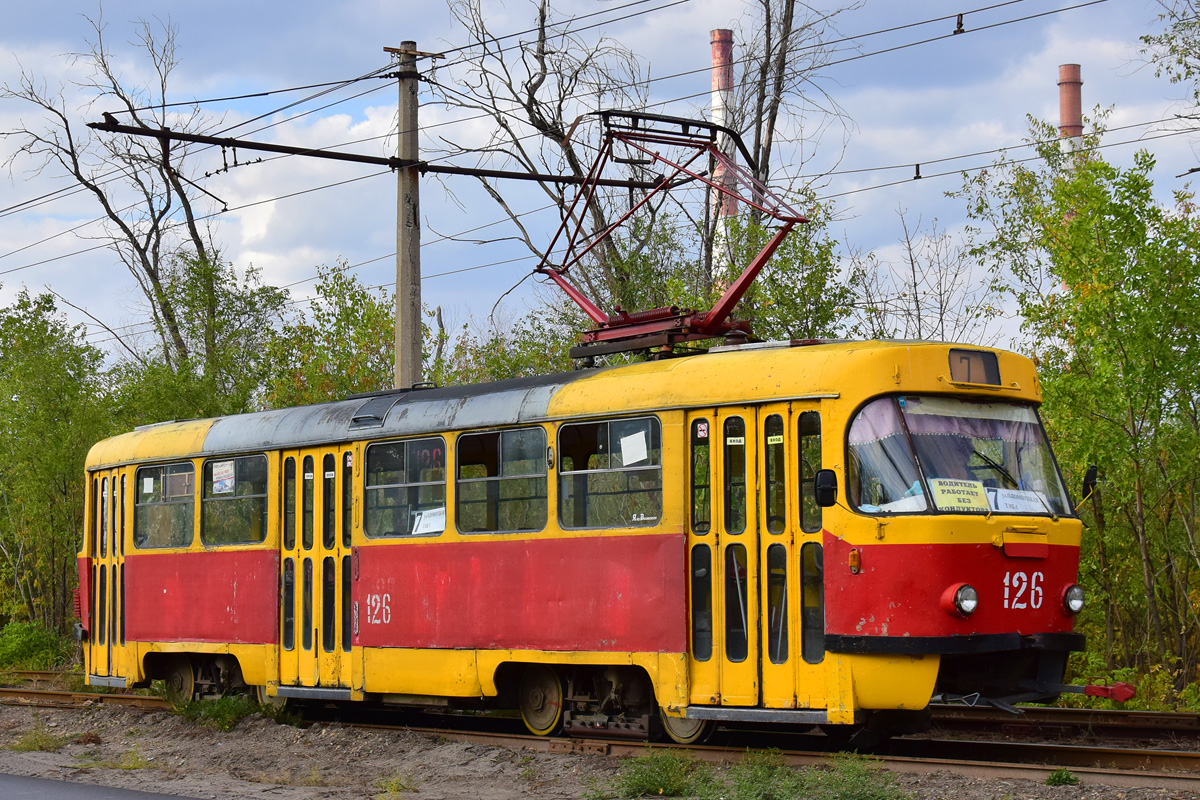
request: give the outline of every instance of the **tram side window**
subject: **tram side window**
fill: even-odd
[[[814,664],[823,661],[825,648],[824,640],[825,634],[823,587],[823,546],[814,542],[803,544],[800,557],[802,614],[801,621],[802,629],[801,646],[803,659],[808,663]]]
[[[465,532],[512,532],[541,530],[545,527],[548,515],[546,446],[546,430],[538,427],[459,436],[456,446],[457,477],[456,486],[456,520],[459,530]]]
[[[698,544],[693,547],[691,553],[691,600],[692,622],[692,645],[693,657],[698,661],[708,661],[712,654],[713,634],[712,582],[712,557],[708,544]]]
[[[203,493],[201,509],[201,538],[205,545],[261,543],[265,540],[267,528],[267,460],[264,454],[237,458],[209,460],[203,466]]]
[[[707,419],[698,419],[693,421],[691,431],[691,521],[693,533],[703,535],[711,529],[711,449],[710,424]]]
[[[366,453],[366,533],[369,538],[441,533],[445,528],[445,442],[440,436],[422,439],[374,444],[368,447]]]
[[[559,518],[563,528],[643,527],[656,525],[661,517],[662,497],[661,436],[659,419],[652,417],[562,425],[559,435],[560,473]]]
[[[191,462],[139,468],[136,477],[136,493],[134,524],[134,543],[137,548],[185,547],[191,544],[194,534],[194,467]]]
[[[815,502],[815,474],[822,468],[821,451],[821,424],[819,412],[805,411],[799,417],[800,499],[801,529],[806,532],[816,532],[822,529],[822,508]]]
[[[746,530],[747,523],[746,428],[744,420],[740,417],[729,417],[723,422],[725,483],[724,488],[724,522],[725,532],[731,534],[739,534]]]
[[[767,416],[764,425],[765,446],[764,450],[766,515],[767,529],[772,534],[781,534],[785,528],[786,518],[785,447],[783,417],[777,413]]]

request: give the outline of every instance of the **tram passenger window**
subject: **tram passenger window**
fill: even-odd
[[[456,460],[458,467],[456,486],[456,520],[459,530],[465,532],[510,532],[542,530],[546,524],[548,513],[547,486],[547,447],[545,430],[538,427],[477,434],[466,434],[459,437],[456,446]]]
[[[313,563],[311,558],[305,558],[303,562],[302,609],[302,645],[305,652],[313,649]]]
[[[322,629],[321,634],[323,651],[327,653],[333,652],[336,644],[336,628],[335,624],[337,595],[336,564],[335,559],[331,556],[327,556],[323,559],[322,576]]]
[[[785,546],[780,544],[771,544],[767,552],[767,612],[768,655],[772,663],[783,664],[788,660],[789,648],[787,565],[787,554]]]
[[[315,471],[314,460],[312,456],[306,456],[303,461],[302,472],[302,545],[305,550],[311,549],[314,542],[315,493],[314,489],[315,479]]]
[[[440,436],[422,439],[374,444],[366,449],[366,533],[368,537],[387,537],[441,533],[445,528],[445,442]]]
[[[748,653],[748,575],[746,549],[743,545],[731,545],[726,548],[725,573],[725,620],[726,656],[730,662],[740,662],[746,660]]]
[[[351,648],[351,620],[351,557],[347,555],[342,557],[341,566],[341,594],[342,612],[341,616],[342,634],[342,652],[349,652]]]
[[[821,424],[819,412],[805,411],[799,417],[800,521],[802,530],[809,533],[820,531],[822,527],[822,508],[815,502],[815,474],[822,468],[821,449]]]
[[[322,474],[322,539],[323,547],[328,550],[334,548],[337,540],[336,521],[337,516],[336,495],[337,474],[336,469],[336,458],[334,454],[328,453],[323,457]]]
[[[296,541],[296,471],[295,460],[292,456],[285,460],[284,468],[283,517],[284,549],[289,550],[294,549]]]
[[[800,563],[801,568],[802,632],[801,640],[803,660],[812,664],[823,662],[825,649],[824,639],[825,635],[823,592],[823,549],[821,544],[812,542],[802,545]]]
[[[342,543],[343,547],[350,548],[353,523],[353,453],[347,450],[342,456]]]
[[[98,558],[98,553],[99,529],[101,524],[102,516],[100,509],[100,499],[102,496],[99,489],[99,478],[93,478],[92,491],[92,515],[91,544],[89,555],[93,558]]]
[[[134,544],[137,549],[190,546],[194,536],[195,518],[194,466],[191,462],[139,468],[136,475],[136,492],[134,522]]]
[[[559,434],[559,519],[563,528],[645,527],[659,524],[662,508],[662,479],[660,423],[656,417],[563,425]]]
[[[106,640],[106,625],[108,613],[107,574],[107,570],[106,565],[101,564],[100,570],[97,617],[99,624],[99,629],[97,635],[97,643],[101,645],[105,644]]]
[[[119,527],[117,530],[117,538],[120,543],[120,554],[125,555],[126,513],[126,505],[127,475],[121,475],[121,484],[119,506]]]
[[[711,526],[711,448],[710,425],[708,419],[698,419],[693,421],[691,431],[691,518],[692,532],[701,535],[707,533]]]
[[[264,454],[246,457],[206,460],[203,469],[203,494],[201,508],[201,540],[206,545],[260,543],[265,541],[267,529],[267,460]]]
[[[282,595],[282,639],[283,649],[289,651],[293,650],[295,645],[295,573],[294,560],[289,557],[284,560]]]
[[[108,479],[104,478],[101,483],[101,507],[100,538],[100,557],[103,558],[107,556],[108,523]]]
[[[691,603],[692,625],[692,656],[698,661],[706,661],[711,659],[713,640],[712,575],[711,552],[708,545],[702,544],[693,547],[691,553]]]
[[[725,480],[724,491],[724,524],[725,532],[731,534],[740,534],[746,529],[747,519],[746,452],[746,428],[744,420],[739,417],[730,417],[725,420],[723,428]]]
[[[784,531],[786,520],[786,500],[784,422],[781,415],[773,414],[767,417],[764,424],[764,435],[766,522],[767,531],[772,534],[779,534]]]

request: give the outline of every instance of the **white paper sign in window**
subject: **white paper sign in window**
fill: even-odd
[[[640,431],[620,439],[621,455],[621,462],[625,467],[647,460],[648,451],[645,431]]]
[[[212,463],[212,491],[213,495],[220,494],[234,493],[235,475],[235,466],[233,461],[223,461]]]

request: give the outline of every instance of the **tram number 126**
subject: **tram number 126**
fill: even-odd
[[[1034,572],[1031,576],[1023,572],[1006,572],[1004,579],[1004,609],[1024,609],[1028,608],[1037,609],[1041,607],[1044,597],[1043,585],[1044,576],[1042,572]]]
[[[366,599],[366,611],[365,620],[367,624],[389,624],[392,616],[390,605],[391,599],[390,594],[367,594]]]

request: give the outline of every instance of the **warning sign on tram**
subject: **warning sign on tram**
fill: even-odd
[[[991,510],[987,498],[985,490],[981,482],[965,480],[945,479],[930,479],[929,482],[935,503],[941,511],[979,512],[986,513]]]

